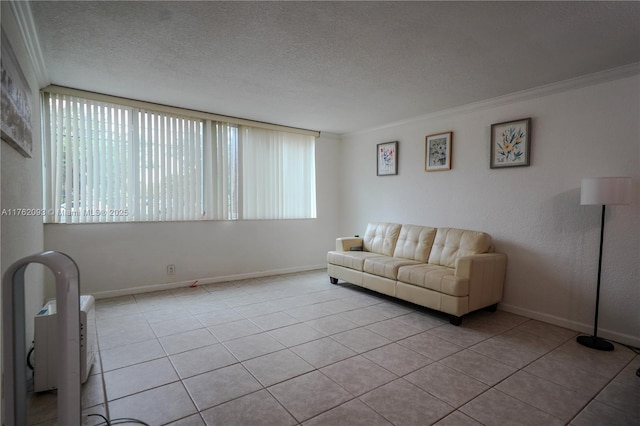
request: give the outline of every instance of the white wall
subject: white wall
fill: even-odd
[[[41,208],[42,201],[40,130],[39,85],[24,45],[14,16],[8,3],[3,1],[1,5],[2,26],[30,87],[32,94],[32,116],[33,158],[26,158],[5,142],[0,142],[1,176],[0,209]],[[43,227],[41,217],[34,216],[30,217],[5,215],[0,217],[0,270],[3,276],[7,267],[21,258],[43,250]],[[30,347],[33,339],[33,317],[44,301],[43,276],[43,268],[37,264],[28,267],[25,276],[26,337],[27,347]]]
[[[45,248],[59,250],[71,256],[79,264],[82,293],[108,296],[190,283],[198,279],[201,283],[326,267],[326,252],[334,247],[338,227],[338,167],[335,161],[340,139],[331,135],[321,135],[316,144],[317,196],[318,218],[306,220],[252,221],[221,221],[75,225],[45,224]],[[176,273],[173,277],[165,274],[168,263],[176,265]]]
[[[501,99],[376,129],[344,136],[342,149],[344,186],[341,195],[341,233],[345,235],[362,234],[368,221],[384,221],[485,230],[493,236],[498,250],[509,255],[503,309],[557,324],[589,331],[593,322],[601,208],[597,206],[581,206],[579,200],[580,179],[589,176],[633,176],[633,205],[611,206],[607,209],[600,312],[600,335],[640,346],[640,207],[638,196],[640,165],[640,78],[635,67],[633,73],[613,73],[615,80],[602,82],[602,77],[586,79],[591,85],[585,87],[583,80]],[[489,169],[489,137],[491,124],[526,117],[533,117],[531,166],[496,170]],[[452,171],[424,172],[424,136],[453,130]],[[376,143],[399,140],[399,175],[377,177],[374,156]]]
[[[362,234],[368,221],[379,220],[474,229],[490,232],[499,251],[507,253],[509,261],[503,309],[567,327],[590,331],[593,319],[598,250],[600,209],[596,206],[579,206],[579,189],[581,177],[624,175],[633,176],[634,193],[632,205],[608,207],[599,334],[626,343],[640,345],[640,267],[640,208],[638,198],[640,155],[640,76],[627,76],[601,82],[598,78],[572,84],[563,84],[381,128],[344,136],[341,143],[336,137],[322,136],[317,145],[318,220],[81,225],[45,225],[45,248],[69,253],[80,264],[82,292],[108,296],[170,285],[184,285],[197,279],[202,283],[323,266],[336,235]],[[488,167],[490,124],[525,117],[533,117],[531,166],[493,171]],[[444,131],[453,131],[453,167],[451,171],[424,173],[424,136]],[[374,152],[376,143],[399,140],[399,176],[376,177]],[[166,264],[176,264],[176,276],[166,276]]]

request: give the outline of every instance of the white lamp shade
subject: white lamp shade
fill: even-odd
[[[631,177],[597,177],[595,178],[583,178],[581,182],[581,205],[610,205],[631,204]]]

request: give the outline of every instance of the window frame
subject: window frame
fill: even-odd
[[[50,86],[41,90],[42,96],[43,178],[44,183],[43,202],[47,213],[54,209],[52,196],[55,180],[51,178],[50,173],[52,159],[50,155],[54,142],[51,138],[49,125],[51,117],[47,99],[50,94],[69,96],[95,102],[114,104],[124,109],[129,109],[138,113],[131,113],[131,121],[135,122],[138,116],[143,111],[154,114],[179,115],[192,120],[199,120],[201,131],[202,161],[198,191],[202,207],[198,218],[171,220],[154,220],[134,218],[130,220],[111,221],[107,220],[91,221],[75,221],[71,223],[120,223],[207,220],[246,220],[311,219],[317,218],[316,197],[315,144],[320,132],[230,117],[139,101],[56,86]],[[245,127],[256,128],[299,135],[312,136],[313,162],[312,190],[313,198],[313,211],[306,217],[258,217],[247,219],[243,204],[244,185],[243,178],[243,148],[240,139],[240,129]],[[207,144],[211,139],[211,135],[207,135],[207,130],[219,123],[236,132],[235,149],[228,153],[234,156],[235,162],[234,170],[236,174],[232,179],[231,189],[226,196],[227,214],[209,216],[206,209],[210,206],[207,202],[207,197],[212,197],[209,186],[215,185],[207,179],[215,179],[211,170],[207,170]],[[48,213],[43,219],[45,223],[70,223],[65,221],[52,220]],[[141,132],[132,129],[133,138]],[[235,209],[232,203],[235,196]],[[141,173],[138,168],[134,173]]]

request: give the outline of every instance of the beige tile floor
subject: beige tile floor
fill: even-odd
[[[576,332],[501,311],[473,313],[458,327],[451,326],[443,315],[384,297],[344,283],[331,286],[324,270],[311,272],[97,300],[96,316],[100,351],[88,382],[83,387],[83,413],[98,413],[114,419],[126,417],[141,419],[152,425],[427,425],[640,425],[640,379],[634,373],[640,366],[640,355],[618,343],[613,352],[598,352],[576,344]],[[31,397],[29,416],[31,425],[55,425],[55,393],[44,393]],[[90,417],[89,425],[101,422],[97,417]]]

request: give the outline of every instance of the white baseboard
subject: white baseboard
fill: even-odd
[[[500,303],[498,309],[544,322],[566,328],[574,330],[591,335],[593,331],[593,325],[583,323],[569,320],[564,318],[527,309],[522,308],[512,305]],[[621,333],[606,329],[598,328],[598,336],[616,342],[635,347],[640,349],[640,337]]]
[[[326,264],[320,265],[310,265],[301,267],[287,268],[265,271],[240,274],[212,277],[201,278],[176,282],[132,287],[125,289],[88,293],[99,299],[143,293],[187,287],[197,282],[197,285],[203,285],[257,278],[279,275],[288,274],[311,271],[315,270],[326,269]]]

